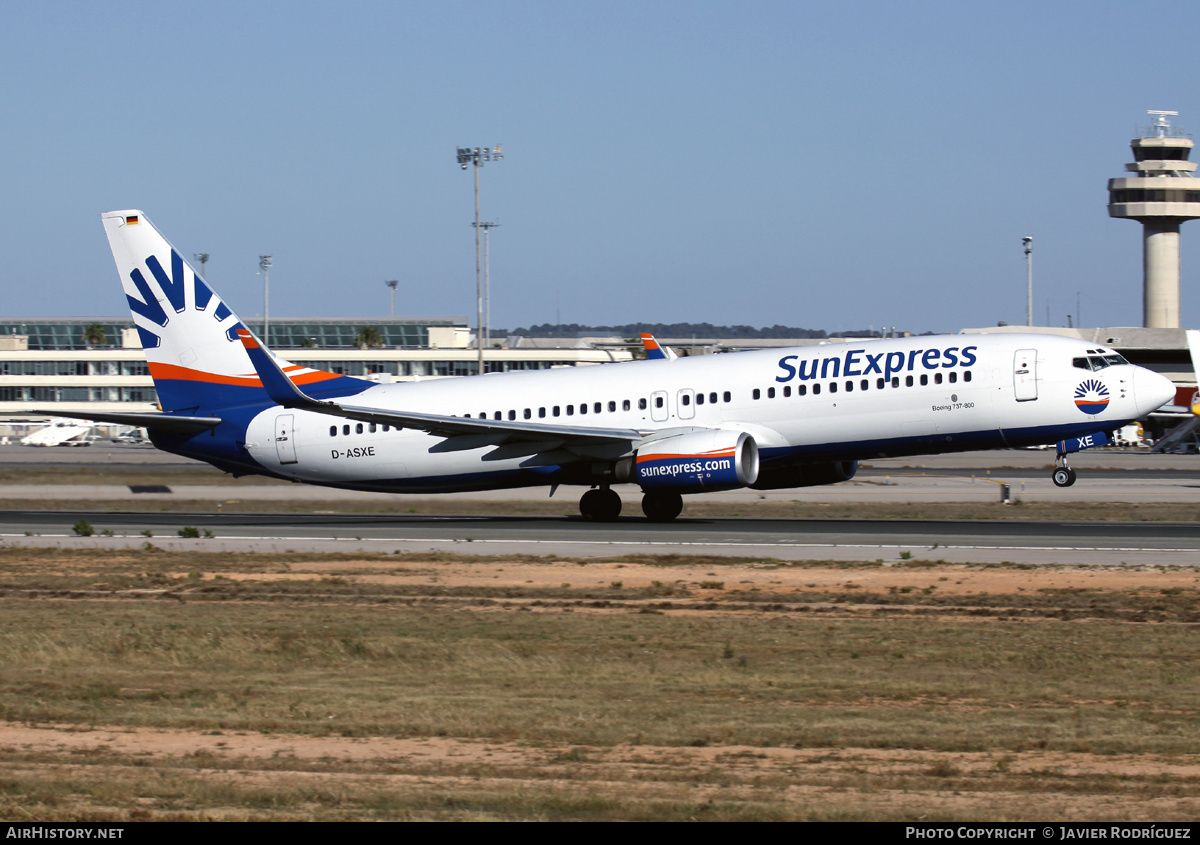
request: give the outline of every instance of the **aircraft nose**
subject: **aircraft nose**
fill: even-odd
[[[1173,382],[1161,375],[1152,371],[1139,367],[1134,370],[1134,390],[1137,409],[1143,415],[1151,413],[1161,407],[1174,401],[1176,391]]]

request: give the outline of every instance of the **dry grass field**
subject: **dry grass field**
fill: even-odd
[[[694,557],[621,558],[611,560],[276,554],[230,556],[163,552],[152,547],[135,551],[0,549],[0,817],[11,820],[266,819],[1157,820],[1200,817],[1200,574],[1191,569],[972,567],[913,560],[894,566]]]

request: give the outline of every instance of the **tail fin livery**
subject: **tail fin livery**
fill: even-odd
[[[668,347],[662,347],[657,341],[653,334],[642,332],[640,336],[642,344],[646,352],[647,359],[652,360],[671,360],[678,357],[675,352]]]
[[[237,333],[246,328],[238,316],[226,305],[138,209],[102,213],[102,220],[163,411],[171,412],[202,409],[210,413],[224,406],[271,402]],[[350,395],[371,386],[369,382],[305,368],[280,360],[281,367],[298,383],[324,382],[312,394]]]

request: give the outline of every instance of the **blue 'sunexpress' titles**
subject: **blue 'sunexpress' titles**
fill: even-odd
[[[798,378],[803,381],[819,379],[876,375],[889,380],[894,374],[915,370],[919,367],[930,370],[942,368],[969,367],[975,364],[977,346],[920,349],[916,349],[905,352],[896,351],[873,354],[866,350],[852,349],[836,357],[799,360],[799,356],[789,355],[780,359],[778,365],[783,372],[775,378],[777,382],[786,382]]]

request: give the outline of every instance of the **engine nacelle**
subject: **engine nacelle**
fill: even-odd
[[[752,485],[758,477],[759,463],[758,448],[752,436],[745,432],[715,430],[684,434],[653,441],[637,451],[634,460],[632,479],[645,490],[670,490],[681,493],[715,491]]]
[[[855,476],[858,466],[857,461],[839,461],[827,463],[794,465],[763,469],[755,482],[749,485],[752,489],[764,490],[816,486],[836,483],[849,480]]]

